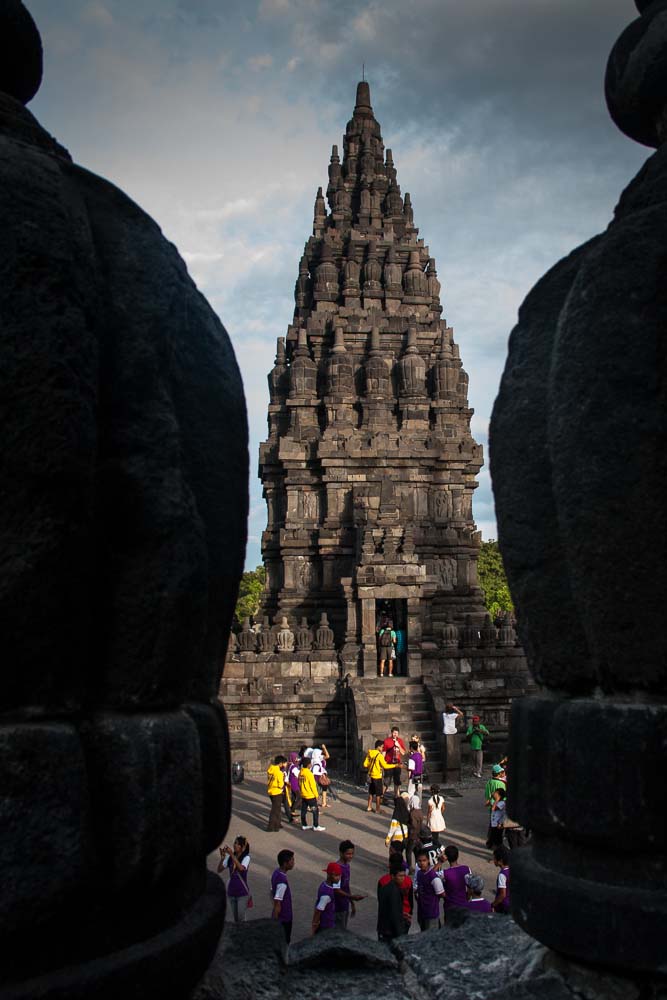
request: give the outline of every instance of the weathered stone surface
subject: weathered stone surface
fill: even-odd
[[[4,431],[0,462],[0,615],[3,625],[3,679],[0,707],[7,724],[0,728],[1,870],[2,877],[0,991],[3,996],[184,996],[204,967],[222,927],[225,897],[217,883],[207,889],[206,853],[223,835],[229,812],[228,738],[223,709],[213,707],[243,562],[247,506],[247,432],[243,394],[233,351],[223,327],[188,277],[185,265],[154,222],[113,185],[78,167],[23,106],[39,83],[42,50],[37,32],[20,3],[0,3],[0,216],[4,230],[0,254],[0,419]]]
[[[625,190],[607,232],[574,251],[539,282],[520,311],[491,425],[492,474],[496,496],[500,543],[531,669],[548,690],[543,695],[514,703],[509,811],[534,831],[533,846],[518,854],[512,866],[512,902],[516,919],[542,941],[568,955],[627,972],[665,974],[667,856],[658,767],[666,742],[667,651],[661,597],[667,577],[667,537],[662,529],[667,461],[664,434],[667,373],[664,345],[667,310],[664,275],[667,190],[665,111],[667,104],[667,3],[638,4],[643,14],[622,36],[610,57],[606,92],[614,119],[630,136],[660,147]]]

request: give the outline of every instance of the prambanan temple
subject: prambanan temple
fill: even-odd
[[[391,149],[385,149],[366,81],[360,83],[343,142],[343,157],[333,145],[326,194],[317,189],[312,232],[299,263],[293,320],[277,343],[275,362],[269,376],[268,438],[260,447],[259,470],[269,515],[261,546],[268,579],[259,623],[245,623],[225,668],[222,695],[229,712],[236,753],[248,765],[291,743],[323,737],[353,764],[360,744],[386,731],[389,716],[420,731],[439,753],[437,716],[448,699],[481,713],[497,735],[506,730],[511,697],[527,686],[526,666],[510,622],[498,629],[487,617],[476,575],[480,540],[472,515],[472,497],[484,454],[471,435],[467,376],[444,312],[435,261],[415,225],[410,193],[401,194]],[[405,636],[405,651],[399,655],[399,678],[377,680],[377,624],[385,614]]]

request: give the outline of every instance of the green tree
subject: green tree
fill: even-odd
[[[482,543],[478,562],[478,579],[484,593],[486,608],[492,619],[502,612],[515,612],[497,540],[490,540]]]
[[[251,618],[256,615],[260,605],[266,578],[266,572],[264,566],[258,566],[254,570],[244,572],[240,583],[239,593],[235,610],[235,620],[237,625],[241,626],[244,618]]]

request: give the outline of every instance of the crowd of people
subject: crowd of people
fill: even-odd
[[[527,832],[507,817],[505,803],[507,758],[493,765],[483,793],[489,813],[487,840],[497,872],[493,902],[484,897],[484,878],[459,860],[459,849],[454,843],[446,843],[446,800],[437,783],[424,792],[426,750],[417,733],[413,734],[406,745],[396,725],[384,740],[377,740],[364,759],[368,783],[367,811],[380,814],[388,803],[391,809],[385,843],[388,854],[377,883],[377,932],[379,940],[389,941],[408,932],[415,920],[422,932],[442,925],[453,908],[464,908],[479,913],[508,914],[510,903],[510,849],[523,845]],[[333,791],[326,767],[330,756],[324,743],[275,757],[267,772],[267,789],[271,803],[267,831],[280,831],[283,817],[290,824],[300,819],[302,829],[321,832],[320,810],[329,808],[328,797]],[[355,844],[349,839],[339,843],[339,856],[322,867],[323,877],[313,893],[311,931],[314,935],[335,927],[346,928],[356,904],[366,897],[351,890]],[[250,846],[246,837],[238,836],[231,847],[220,847],[219,873],[228,873],[228,895],[233,921],[242,923],[253,904],[249,882]],[[296,863],[296,852],[285,849],[277,853],[277,865],[270,879],[271,917],[282,926],[286,948],[291,938],[294,909],[289,875]],[[446,707],[454,713],[460,713],[456,706]],[[407,790],[402,789],[404,775],[407,779]],[[477,758],[472,759],[477,775]]]

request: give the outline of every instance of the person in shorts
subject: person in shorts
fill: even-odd
[[[368,783],[368,799],[367,812],[372,812],[373,799],[375,799],[375,812],[380,814],[384,789],[384,783],[383,774],[390,766],[386,761],[383,750],[383,740],[376,740],[374,749],[368,751],[362,766],[367,769]]]
[[[387,771],[386,778],[391,774],[393,780],[395,796],[399,791],[402,779],[401,775],[402,759],[406,753],[406,749],[405,744],[399,735],[399,726],[393,726],[388,737],[383,741],[383,748],[385,755],[385,760],[389,767]],[[385,793],[389,786],[385,784]]]

